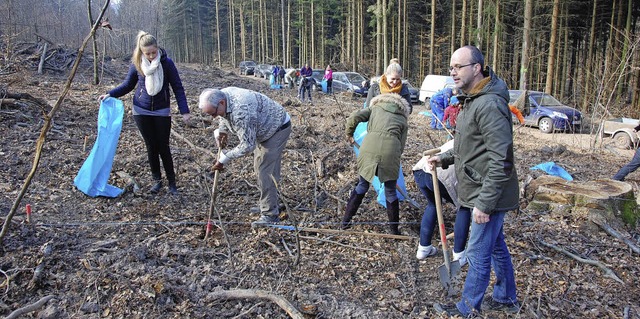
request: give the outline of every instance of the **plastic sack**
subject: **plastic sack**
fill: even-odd
[[[123,189],[107,184],[110,175],[114,157],[118,142],[121,130],[124,111],[123,102],[118,99],[109,97],[101,102],[98,117],[98,134],[94,145],[89,155],[83,164],[74,180],[74,185],[81,191],[87,195],[93,197],[101,196],[110,197],[116,197],[123,193]]]
[[[377,202],[386,208],[386,197],[384,191],[384,183],[380,182],[377,176],[375,176],[371,184],[374,188],[377,194]],[[367,134],[367,122],[360,122],[356,128],[353,135],[355,141],[358,145],[362,145],[362,141]],[[407,193],[405,183],[402,167],[400,165],[399,172],[399,176],[397,181],[397,185],[405,194]],[[405,200],[405,197],[397,189],[396,191],[399,202]],[[354,150],[357,156],[359,156],[359,149],[354,146]],[[366,103],[364,107],[366,108]]]
[[[565,170],[561,167],[557,165],[553,162],[545,162],[547,163],[542,163],[530,168],[532,170],[541,170],[545,171],[548,175],[558,176],[564,179],[569,181],[573,181],[573,177]]]

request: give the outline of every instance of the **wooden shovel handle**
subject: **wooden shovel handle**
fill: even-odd
[[[433,166],[432,173],[433,186],[436,208],[437,216],[439,227],[439,231],[443,249],[443,253],[446,267],[449,272],[450,270],[450,261],[448,251],[448,247],[445,227],[444,220],[442,212],[442,205],[439,186],[439,182],[437,176],[437,170],[435,166]],[[439,149],[425,151],[430,153],[436,150],[438,151],[432,154],[439,153]]]

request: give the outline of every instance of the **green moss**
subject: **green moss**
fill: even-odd
[[[624,200],[621,206],[621,217],[624,222],[629,225],[633,227],[635,226],[638,220],[640,213],[637,206],[635,199],[632,198]]]

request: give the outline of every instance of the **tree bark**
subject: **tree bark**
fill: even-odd
[[[558,30],[557,30],[559,11],[559,0],[554,0],[551,27],[551,31],[549,47],[549,54],[547,62],[547,69],[546,80],[545,93],[549,94],[553,94],[553,78],[555,67],[556,50],[557,42],[557,36]]]

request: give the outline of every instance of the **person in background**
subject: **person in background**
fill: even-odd
[[[284,66],[280,66],[280,68],[278,74],[278,78],[279,84],[284,85],[284,79],[286,72]]]
[[[450,98],[455,95],[454,89],[449,87],[445,87],[445,88],[433,94],[429,101],[430,106],[432,115],[432,119],[430,125],[431,128],[440,130],[443,129],[443,120],[445,108],[450,104]]]
[[[351,221],[358,209],[375,176],[384,184],[386,203],[386,209],[389,222],[389,229],[391,234],[400,234],[398,227],[399,219],[399,202],[396,189],[397,180],[399,176],[400,160],[407,139],[408,125],[407,121],[410,104],[396,92],[381,94],[371,100],[367,107],[352,113],[347,120],[345,132],[350,143],[355,143],[353,135],[358,124],[362,122],[367,122],[367,134],[364,138],[360,147],[357,162],[359,177],[359,182],[351,194],[342,221],[342,228],[347,230],[351,225]],[[398,74],[402,70],[398,64],[391,64],[387,69],[387,74]]]
[[[327,65],[323,79],[326,80],[327,86],[326,93],[331,94],[332,92],[332,80],[333,72],[331,66],[332,65]]]
[[[291,117],[281,105],[261,93],[234,87],[219,89],[206,89],[199,95],[199,107],[204,113],[219,119],[219,128],[214,131],[214,137],[219,148],[225,148],[229,131],[234,132],[239,138],[239,144],[230,151],[222,152],[213,167],[214,170],[222,170],[226,164],[247,154],[253,152],[254,171],[257,176],[257,183],[260,193],[259,206],[261,217],[252,223],[252,227],[256,227],[279,223],[278,191],[275,183],[279,182],[281,174],[281,161],[283,152],[291,132]]]
[[[637,148],[630,162],[623,167],[614,175],[612,179],[619,181],[624,181],[627,175],[637,170],[640,166],[640,148]],[[640,131],[640,125],[639,125],[634,128],[634,132],[636,132]]]
[[[170,87],[173,92],[184,121],[189,122],[190,114],[184,89],[177,69],[174,63],[167,55],[164,49],[160,48],[156,38],[147,32],[140,31],[136,38],[136,46],[133,52],[132,61],[125,79],[119,86],[111,90],[105,95],[99,96],[100,100],[110,97],[118,98],[136,89],[133,99],[132,111],[134,120],[144,140],[152,176],[154,182],[149,192],[155,194],[159,192],[163,186],[160,165],[161,158],[167,178],[169,194],[178,195],[175,172],[169,144],[171,128]]]
[[[457,97],[456,96],[452,96],[449,102],[449,106],[445,109],[444,113],[443,122],[446,126],[448,120],[449,127],[454,130],[455,130],[457,117],[460,111],[460,103]]]
[[[295,68],[293,68],[286,72],[285,77],[288,88],[290,89],[294,88],[295,83],[298,77],[299,73]]]
[[[453,78],[455,85],[462,92],[457,96],[465,103],[458,117],[453,149],[428,159],[429,164],[447,169],[451,164],[455,164],[455,171],[458,182],[457,187],[458,200],[461,206],[472,210],[472,221],[466,255],[469,266],[460,300],[455,304],[434,303],[433,307],[439,313],[455,316],[468,317],[485,310],[495,310],[517,313],[521,310],[517,299],[515,276],[511,256],[505,241],[503,229],[504,219],[507,212],[519,208],[519,188],[513,149],[513,130],[511,114],[508,107],[509,95],[506,83],[484,64],[484,57],[478,48],[468,45],[456,50],[450,59],[450,74]],[[490,282],[492,267],[495,273],[495,278],[492,296],[483,303],[485,292]]]
[[[315,81],[312,76],[313,72],[308,63],[300,70],[300,77],[301,75],[298,98],[304,103],[305,96],[305,92],[307,93],[309,102],[310,103],[312,102],[311,93],[311,87]]]
[[[395,58],[390,60],[390,62],[385,72],[380,78],[378,82],[371,83],[367,94],[366,105],[368,106],[372,99],[380,94],[389,93],[394,93],[398,94],[408,102],[409,106],[409,115],[412,112],[410,92],[408,86],[402,83],[402,78],[403,72],[402,68],[398,62],[398,59]]]
[[[420,238],[418,248],[416,254],[416,258],[421,260],[436,254],[437,250],[431,243],[435,227],[438,222],[432,173],[432,169],[428,163],[429,156],[424,156],[413,168],[414,181],[427,200],[427,204],[423,214],[420,229]],[[437,172],[440,196],[444,202],[452,203],[456,208],[456,218],[454,226],[454,234],[453,261],[458,260],[461,266],[466,264],[465,248],[467,241],[469,229],[471,221],[471,211],[467,208],[460,206],[457,197],[457,180],[455,173],[454,165],[450,165],[447,169],[437,168]],[[451,140],[440,147],[441,153],[450,150],[453,146],[453,140]]]
[[[278,65],[275,65],[273,70],[272,71],[273,80],[273,84],[280,84],[279,81],[279,73],[280,69]]]

